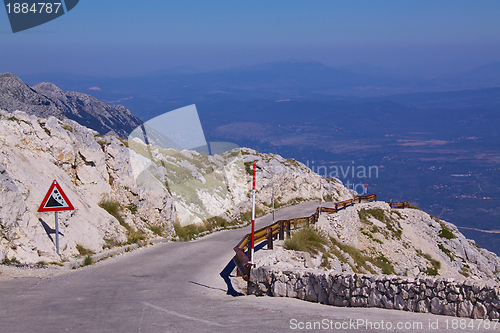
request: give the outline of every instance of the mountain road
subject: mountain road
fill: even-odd
[[[233,248],[251,228],[220,231],[191,242],[172,242],[146,247],[79,269],[45,279],[21,278],[0,282],[0,331],[9,333],[20,332],[236,332],[268,332],[309,331],[362,332],[378,331],[397,332],[429,332],[458,331],[451,328],[453,317],[448,317],[373,308],[343,308],[285,298],[261,297],[241,295],[234,289],[228,276],[232,269]],[[318,202],[309,202],[284,208],[276,212],[276,220],[310,215],[315,211]],[[256,228],[272,223],[271,214],[256,220]],[[450,329],[445,329],[446,319]],[[439,330],[432,329],[437,323]]]

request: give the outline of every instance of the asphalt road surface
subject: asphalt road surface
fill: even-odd
[[[218,232],[192,242],[173,242],[145,248],[61,275],[46,279],[22,278],[0,282],[0,332],[181,332],[311,332],[464,332],[469,330],[452,329],[453,320],[458,318],[371,308],[344,308],[329,306],[292,299],[236,295],[227,276],[234,253],[232,249],[250,228]],[[316,210],[317,201],[281,209],[276,215],[280,219],[311,215]],[[267,216],[257,220],[257,226],[261,227],[272,222],[271,216]]]

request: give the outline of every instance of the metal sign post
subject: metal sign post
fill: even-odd
[[[59,256],[59,235],[58,218],[58,211],[56,211],[55,214],[55,223],[56,241],[56,252]]]
[[[55,232],[56,234],[55,238],[56,252],[59,256],[59,238],[58,215],[58,211],[63,211],[74,210],[73,206],[59,185],[55,179],[52,184],[44,198],[37,212],[55,212]]]

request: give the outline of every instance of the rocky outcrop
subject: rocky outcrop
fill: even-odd
[[[48,97],[55,105],[66,117],[75,121],[82,125],[95,130],[102,134],[105,134],[111,131],[120,137],[125,138],[138,126],[142,123],[139,119],[132,114],[128,109],[121,105],[109,105],[92,96],[77,92],[70,91],[64,92],[52,83],[42,82],[32,88],[41,95]]]
[[[200,224],[213,217],[218,217],[232,222],[251,210],[250,194],[252,186],[252,175],[251,166],[256,160],[256,206],[261,213],[271,211],[273,192],[275,199],[275,207],[294,204],[306,200],[340,200],[351,198],[352,194],[342,184],[338,179],[325,179],[314,173],[302,163],[273,154],[261,154],[251,149],[245,148],[234,149],[221,154],[209,156],[195,151],[165,149],[152,145],[147,145],[135,136],[127,142],[132,152],[131,159],[134,174],[138,175],[153,164],[162,170],[156,176],[158,180],[167,186],[175,201],[176,219],[181,225]]]
[[[374,307],[425,313],[481,319],[500,319],[500,288],[496,286],[469,280],[463,281],[456,281],[451,278],[437,278],[433,277],[415,278],[380,275],[345,274],[332,272],[296,271],[278,271],[268,267],[261,267],[252,270],[248,290],[249,294],[268,295],[278,297],[289,297],[336,306],[363,307]]]
[[[53,116],[60,119],[64,117],[62,110],[58,109],[54,103],[48,98],[38,93],[33,89],[28,86],[17,77],[9,73],[0,73],[0,109],[11,111],[21,110],[29,114],[33,114],[39,117],[48,118],[46,117]]]
[[[83,249],[98,253],[105,248],[155,237],[151,229],[164,231],[164,235],[172,234],[172,199],[165,187],[141,188],[135,181],[129,161],[129,151],[117,137],[105,137],[70,120],[61,121],[53,117],[46,119],[38,118],[19,111],[8,113],[2,111],[0,125],[0,260],[14,258],[25,263],[47,262],[65,260],[77,255]],[[59,213],[61,257],[57,256],[53,243],[54,235],[54,213],[37,213],[38,208],[53,179],[58,181],[75,207],[75,211]],[[150,172],[145,172],[142,177],[147,177]]]
[[[61,120],[68,118],[74,120],[80,124],[95,130],[101,134],[105,134],[111,131],[124,138],[135,128],[143,123],[127,109],[121,105],[111,106],[89,95],[76,92],[64,92],[53,84],[44,82],[37,85],[32,88],[28,86],[17,77],[9,73],[2,73],[0,76],[0,108],[9,112],[18,111],[23,111],[30,115],[34,115],[38,117],[47,118],[51,116]]]

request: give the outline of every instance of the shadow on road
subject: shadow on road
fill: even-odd
[[[236,266],[233,260],[230,260],[228,264],[225,267],[220,273],[220,275],[224,280],[227,286],[227,294],[233,296],[242,296],[245,295],[235,290],[232,284],[230,277],[231,273],[235,268]],[[267,241],[263,241],[254,248],[254,252],[258,252],[256,251],[263,249],[266,245],[267,247]]]
[[[235,297],[238,296],[242,296],[245,295],[235,290],[232,284],[230,277],[231,272],[236,268],[235,263],[231,259],[228,264],[225,267],[220,273],[220,275],[224,280],[227,286],[227,294]]]

